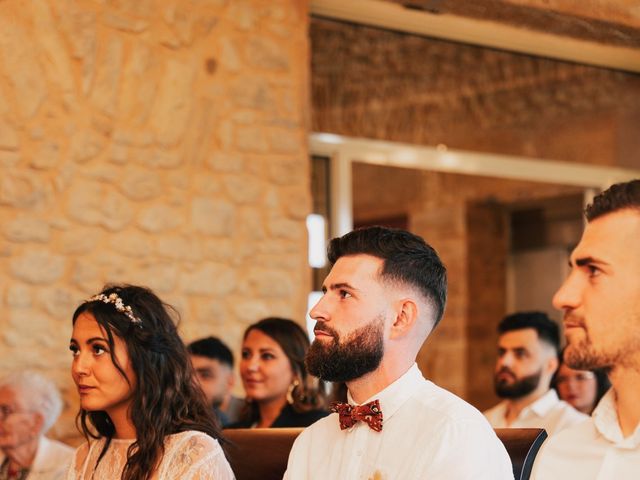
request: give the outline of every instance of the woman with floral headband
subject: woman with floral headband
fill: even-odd
[[[81,408],[77,418],[87,441],[77,449],[66,479],[171,480],[175,479],[198,480],[226,480],[234,478],[219,442],[220,432],[211,410],[206,404],[203,395],[194,382],[188,354],[164,303],[150,289],[134,286],[110,286],[78,307],[73,316],[73,332],[69,347],[73,355],[72,374],[80,396]]]

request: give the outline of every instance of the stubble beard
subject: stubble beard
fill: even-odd
[[[309,348],[305,360],[306,367],[309,373],[325,381],[340,382],[347,382],[361,377],[377,369],[380,364],[384,354],[383,332],[384,328],[384,318],[382,314],[377,316],[368,324],[352,332],[342,342],[338,333],[326,326],[322,328],[333,335],[332,341],[325,343],[316,339]]]

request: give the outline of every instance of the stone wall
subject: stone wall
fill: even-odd
[[[186,340],[209,334],[221,335],[237,352],[244,327],[264,315],[283,315],[303,321],[310,281],[306,260],[305,217],[310,210],[309,169],[307,157],[308,85],[307,0],[124,0],[113,2],[81,0],[6,0],[0,3],[0,325],[0,374],[19,368],[34,368],[53,378],[64,392],[68,407],[52,435],[63,437],[73,435],[72,418],[78,406],[69,373],[70,316],[78,303],[110,281],[148,285],[182,314],[181,330]]]

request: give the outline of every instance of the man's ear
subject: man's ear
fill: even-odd
[[[391,325],[390,338],[392,339],[401,338],[411,332],[418,318],[418,307],[415,301],[409,298],[405,298],[398,301],[395,318],[393,324]]]
[[[546,364],[547,370],[550,375],[552,375],[556,372],[559,367],[559,361],[556,354],[554,354],[548,358]]]

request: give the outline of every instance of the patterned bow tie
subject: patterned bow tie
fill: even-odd
[[[378,432],[382,431],[383,416],[378,399],[373,401],[359,406],[353,406],[346,403],[335,402],[331,404],[331,411],[339,414],[340,428],[342,430],[350,428],[355,425],[358,421],[363,421],[368,424],[371,429]]]

